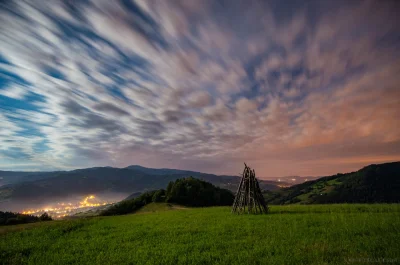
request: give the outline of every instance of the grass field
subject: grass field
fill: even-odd
[[[400,205],[315,205],[271,206],[271,213],[267,215],[231,215],[229,207],[197,208],[183,208],[161,204],[153,205],[141,210],[141,214],[62,221],[4,227],[0,228],[0,264],[319,264],[362,264],[366,263],[383,264],[400,264]]]

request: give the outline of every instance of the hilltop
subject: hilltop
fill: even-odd
[[[191,177],[169,182],[166,190],[162,189],[144,193],[135,198],[128,198],[109,207],[100,213],[102,215],[121,215],[136,212],[145,206],[151,203],[157,203],[164,202],[177,204],[185,206],[198,207],[223,206],[233,205],[234,196],[231,191],[217,187],[208,182],[207,182]]]
[[[338,174],[331,176],[323,177],[316,180],[310,181],[274,192],[266,192],[265,196],[268,204],[291,204],[295,203],[304,204],[350,203],[396,203],[400,202],[400,162],[392,162],[394,163],[376,164],[370,165],[359,170],[359,171],[343,174]]]

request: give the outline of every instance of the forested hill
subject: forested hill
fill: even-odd
[[[208,182],[191,177],[187,178],[178,179],[169,183],[166,190],[162,189],[144,193],[137,197],[136,198],[126,199],[112,206],[101,212],[101,215],[118,215],[131,213],[135,212],[147,204],[154,202],[158,203],[163,202],[172,203],[186,206],[195,207],[220,206],[225,206],[232,205],[234,199],[234,195],[231,191],[217,187]]]
[[[341,203],[396,203],[400,202],[400,162],[392,162],[394,163],[377,164],[367,166],[356,172],[341,174],[320,178],[316,180],[307,182],[274,192],[266,192],[265,196],[268,204],[289,204],[293,203],[308,204]]]

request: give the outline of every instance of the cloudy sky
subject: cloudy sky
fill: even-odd
[[[323,175],[352,171],[369,164],[400,160],[400,29],[396,20],[400,10],[400,3],[396,1],[260,1],[153,0],[12,1],[0,2],[0,170],[36,170],[71,169],[95,166],[111,166],[122,167],[134,164],[152,167],[180,168],[215,173],[238,174],[246,161],[263,178],[290,175]]]

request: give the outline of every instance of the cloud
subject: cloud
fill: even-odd
[[[256,1],[230,1],[227,5],[216,1],[92,1],[43,4],[42,1],[10,2],[0,6],[0,146],[1,168],[12,169],[24,168],[63,169],[101,165],[124,166],[131,164],[159,167],[176,167],[216,173],[238,173],[244,160],[254,166],[262,177],[291,174],[321,175],[356,169],[365,164],[399,159],[400,127],[399,63],[398,37],[400,33],[396,25],[397,4],[390,2],[377,4],[366,0],[359,3],[302,4]]]
[[[113,104],[105,102],[97,104],[92,108],[100,112],[107,112],[111,114],[112,115],[120,115],[124,116],[125,115],[129,115],[129,112],[126,111],[118,107]]]
[[[7,87],[7,88],[0,90],[0,95],[11,98],[21,100],[23,100],[26,95],[27,95],[28,91],[24,86],[19,85],[15,84],[15,85]]]
[[[236,102],[236,106],[239,113],[246,113],[250,111],[255,111],[257,108],[257,104],[254,102],[245,98],[241,98]]]
[[[194,92],[188,97],[187,102],[188,105],[193,108],[202,108],[208,106],[212,101],[211,95],[208,93],[204,91],[198,91]]]

